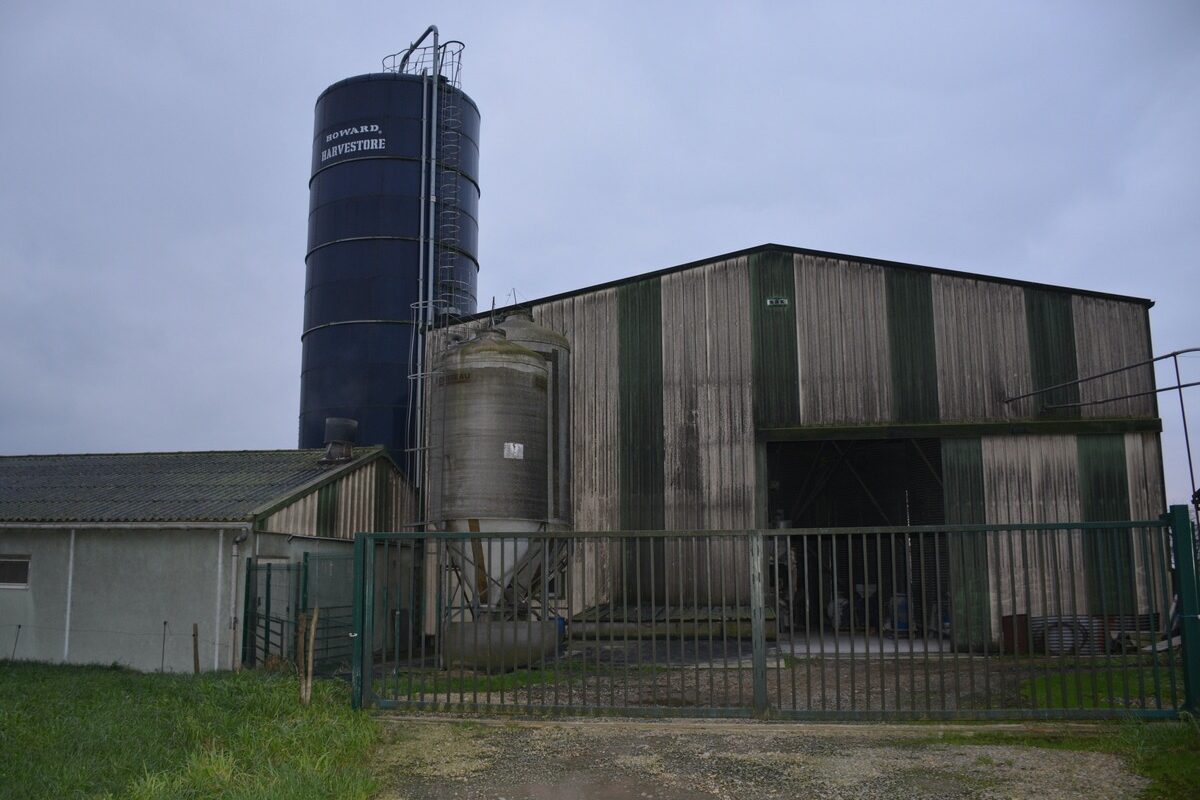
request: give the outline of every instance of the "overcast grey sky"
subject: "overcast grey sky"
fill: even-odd
[[[482,108],[480,305],[537,297],[771,241],[1152,298],[1155,351],[1200,345],[1200,2],[690,3],[156,3],[5,1],[0,13],[0,453],[291,447],[296,441],[312,103],[328,83],[371,70],[434,21],[445,36],[465,41],[463,85]],[[1175,399],[1162,398],[1171,499],[1186,498],[1187,480]],[[1200,428],[1200,392],[1192,391],[1193,432]],[[1200,380],[1200,360],[1191,359],[1190,380]]]

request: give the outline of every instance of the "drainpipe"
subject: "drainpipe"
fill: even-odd
[[[240,563],[240,545],[248,538],[251,528],[251,524],[245,524],[233,540],[232,548],[232,567],[230,571],[230,592],[229,590],[231,619],[230,628],[230,669],[236,672],[240,669],[240,648],[238,638],[239,626],[237,588]]]
[[[63,651],[62,660],[64,664],[69,662],[69,644],[71,628],[71,614],[73,598],[73,581],[76,531],[73,527],[70,531],[68,565],[66,596],[66,603],[64,627]]]

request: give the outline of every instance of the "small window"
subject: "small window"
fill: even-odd
[[[28,588],[29,572],[30,556],[14,556],[0,555],[0,589],[7,588]]]

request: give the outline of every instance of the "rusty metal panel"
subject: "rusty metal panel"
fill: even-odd
[[[887,422],[894,419],[888,333],[886,287],[883,267],[844,260],[797,254],[794,260],[796,285],[798,349],[801,392],[801,416],[804,425]]]
[[[941,421],[998,420],[1035,417],[1033,400],[1024,400],[1005,405],[1004,398],[1031,390],[1031,372],[1024,295],[1021,287],[935,274],[932,278],[933,308],[937,355],[938,397]]]
[[[665,459],[665,526],[672,531],[752,528],[755,517],[755,464],[752,382],[752,325],[750,305],[750,268],[746,257],[664,276],[662,280],[663,344],[663,412]]]
[[[1146,307],[1141,305],[1100,298],[1074,295],[1072,301],[1076,353],[1080,378],[1152,358]],[[1079,401],[1087,402],[1152,390],[1155,386],[1152,366],[1146,366],[1080,384]],[[1154,395],[1146,396],[1082,407],[1084,418],[1143,417],[1157,416]]]

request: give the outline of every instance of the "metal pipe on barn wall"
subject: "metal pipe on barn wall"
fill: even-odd
[[[70,532],[65,613],[62,663],[68,663],[69,653],[69,645],[71,625],[71,611],[73,592],[73,583],[74,561],[76,531],[73,527]]]
[[[230,670],[237,672],[240,668],[240,649],[238,641],[239,620],[238,615],[237,590],[240,562],[240,546],[249,536],[251,532],[251,524],[245,524],[232,542],[232,564],[230,572],[230,653]]]

